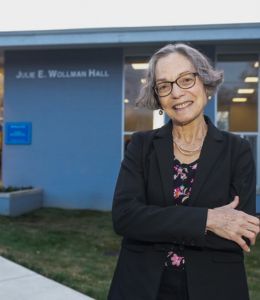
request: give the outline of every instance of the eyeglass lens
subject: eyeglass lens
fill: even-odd
[[[176,83],[180,88],[187,89],[192,87],[195,83],[196,78],[196,74],[194,73],[189,73],[184,75],[183,75],[176,79],[176,81],[172,82],[164,82],[157,84],[156,89],[155,87],[156,93],[160,96],[166,96],[170,94],[171,93],[173,84]]]

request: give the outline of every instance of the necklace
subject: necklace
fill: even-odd
[[[194,154],[200,151],[201,151],[206,134],[207,130],[205,130],[201,139],[200,143],[198,145],[194,144],[196,143],[186,144],[186,147],[184,146],[185,144],[182,144],[177,141],[174,137],[174,134],[173,137],[173,142],[176,146],[179,151],[183,154],[189,156],[196,155]]]
[[[195,154],[195,153],[200,151],[202,147],[202,145],[203,143],[196,148],[194,149],[185,149],[175,141],[173,141],[176,146],[181,153],[185,155],[190,155],[190,156]]]

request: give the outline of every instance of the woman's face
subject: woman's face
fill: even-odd
[[[166,114],[176,123],[184,125],[190,123],[198,118],[203,117],[204,106],[205,107],[207,103],[207,97],[205,88],[200,78],[197,75],[195,81],[196,79],[195,85],[188,89],[183,89],[179,87],[176,83],[173,84],[172,91],[168,96],[163,97],[159,97],[160,103]],[[155,73],[156,87],[160,83],[167,81],[174,81],[184,74],[188,73],[192,73],[196,72],[195,68],[189,60],[184,56],[178,53],[172,53],[165,57],[159,59],[156,65]]]

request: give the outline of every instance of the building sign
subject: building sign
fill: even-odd
[[[32,123],[30,122],[9,122],[5,124],[5,144],[14,145],[26,145],[31,144],[32,128]]]
[[[57,79],[78,78],[106,78],[110,77],[108,70],[104,70],[92,68],[88,68],[90,69],[75,70],[69,69],[62,70],[56,69],[49,69],[45,70],[41,69],[33,70],[27,71],[29,70],[18,70],[15,75],[15,78],[19,80],[24,79]]]

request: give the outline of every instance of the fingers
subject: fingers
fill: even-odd
[[[248,228],[247,229],[252,232],[252,237],[248,239],[250,239],[250,241],[251,245],[255,245],[256,240],[257,236],[260,232],[260,227],[258,225],[248,224]]]
[[[252,232],[256,235],[259,234],[260,230],[259,226],[249,222],[247,222],[247,223],[243,225],[244,229],[246,229]]]
[[[244,236],[249,238],[251,245],[255,245],[256,239],[258,234],[260,233],[259,220],[255,217],[248,215],[247,215],[243,218],[245,218],[245,223],[242,225],[245,230],[246,230],[246,233],[247,234],[243,233]]]
[[[244,212],[239,210],[233,209],[239,204],[239,198],[235,197],[233,201],[227,206],[210,210],[208,213],[208,218],[209,222],[207,221],[208,230],[212,231],[216,234],[222,237],[227,238],[235,242],[246,252],[251,252],[249,247],[244,239],[245,238],[249,240],[251,245],[254,245],[256,241],[256,238],[260,231],[259,224],[260,223],[259,219]]]
[[[243,231],[242,229],[239,235],[240,237],[244,237],[249,239],[250,241],[250,245],[255,245],[256,239],[257,234],[254,232],[247,229],[244,229]]]
[[[252,219],[248,217],[253,217],[251,216],[241,212],[242,215],[241,216],[243,219],[240,224],[239,227],[239,231],[238,229],[236,233],[234,233],[233,238],[234,241],[238,241],[243,244],[240,244],[240,245],[243,249],[247,249],[245,251],[249,252],[248,249],[250,247],[246,247],[244,243],[242,242],[243,238],[244,237],[250,240],[250,244],[253,245],[255,245],[256,239],[260,231],[259,225],[251,222],[251,223],[248,221],[252,220]],[[253,221],[255,221],[254,219],[258,219],[254,217],[252,218],[254,218]]]
[[[250,249],[246,242],[242,237],[238,237],[238,238],[234,240],[242,249],[243,250],[246,252],[250,252]]]
[[[256,242],[256,237],[251,239],[250,240],[250,245],[253,245],[254,246]]]
[[[260,222],[259,218],[249,215],[247,215],[248,217],[248,221],[253,224],[259,227],[260,227]]]
[[[258,218],[236,209],[239,204],[239,197],[235,196],[232,202],[227,205],[210,210],[208,212],[207,229],[212,231],[216,234],[224,238],[230,239],[235,242],[246,252],[250,252],[250,248],[247,244],[244,238],[248,239],[250,241],[250,245],[254,245],[256,241],[257,236],[260,231],[260,221]]]

